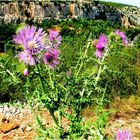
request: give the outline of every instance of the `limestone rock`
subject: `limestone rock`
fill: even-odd
[[[5,120],[1,125],[1,131],[4,133],[8,132],[14,129],[19,127],[19,124],[18,123],[14,121],[11,121],[7,120],[9,121]]]
[[[45,19],[50,18],[62,19],[67,18],[77,18],[82,17],[92,19],[100,19],[112,21],[116,23],[117,22],[124,24],[124,22],[125,22],[125,26],[138,25],[140,25],[140,8],[136,7],[125,6],[121,7],[115,7],[106,5],[97,1],[83,0],[60,0],[62,1],[56,0],[49,0],[43,1],[39,0],[41,1],[9,1],[3,2],[5,1],[0,1],[0,24],[4,22],[7,23],[14,23],[23,22],[27,20],[29,20],[41,22]],[[124,20],[127,19],[129,23],[126,23]]]

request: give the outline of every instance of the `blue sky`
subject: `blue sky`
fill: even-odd
[[[106,1],[117,2],[127,4],[135,6],[140,7],[140,0],[104,0],[102,1]]]

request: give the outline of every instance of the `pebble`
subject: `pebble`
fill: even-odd
[[[31,131],[32,129],[32,127],[28,126],[26,127],[26,131]]]
[[[20,125],[20,128],[22,132],[24,132],[27,126],[25,125]]]
[[[2,127],[1,130],[3,133],[7,133],[7,132],[12,130],[18,127],[20,127],[18,128],[22,131],[20,132],[28,131],[28,132],[33,130],[33,128],[25,124],[20,124],[19,122],[19,124],[15,122],[14,121],[13,119],[18,120],[16,121],[20,122],[24,116],[31,114],[31,110],[30,110],[27,108],[22,109],[20,108],[7,105],[3,104],[4,105],[0,105],[0,119],[1,123],[0,123]],[[3,123],[4,118],[3,120],[4,117],[6,121],[7,120],[11,120],[8,122],[4,121]],[[11,121],[12,120],[12,123]]]
[[[0,105],[0,113],[2,114],[7,118],[15,117],[16,118],[21,118],[25,115],[27,114],[31,114],[31,111],[27,109],[22,109],[7,105]]]

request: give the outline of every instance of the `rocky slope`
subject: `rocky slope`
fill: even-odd
[[[132,25],[140,25],[140,8],[135,7],[125,6],[118,7],[107,5],[106,3],[95,1],[93,2],[85,0],[47,0],[30,2],[28,1],[22,1],[15,2],[10,0],[10,1],[3,2],[5,1],[0,1],[0,23],[16,23],[21,22],[27,20],[42,22],[42,20],[49,18],[63,19],[66,18],[78,18],[82,17],[92,19],[99,19],[108,20],[110,21],[122,23],[128,27]]]

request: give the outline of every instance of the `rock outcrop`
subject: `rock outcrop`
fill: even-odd
[[[16,23],[28,20],[42,22],[42,20],[50,18],[60,19],[69,18],[80,18],[80,17],[92,19],[100,19],[112,21],[121,23],[122,21],[122,15],[128,14],[127,10],[129,9],[125,8],[121,10],[112,6],[108,6],[105,4],[101,3],[97,1],[92,2],[83,0],[44,0],[31,2],[29,1],[21,1],[23,0],[15,2],[16,1],[10,1],[4,2],[0,1],[0,23]],[[132,19],[134,25],[140,25],[140,19],[139,14],[140,16],[140,10],[137,8],[133,8],[135,9],[134,11],[138,16],[133,17],[134,15],[132,11],[131,13],[133,20]]]

